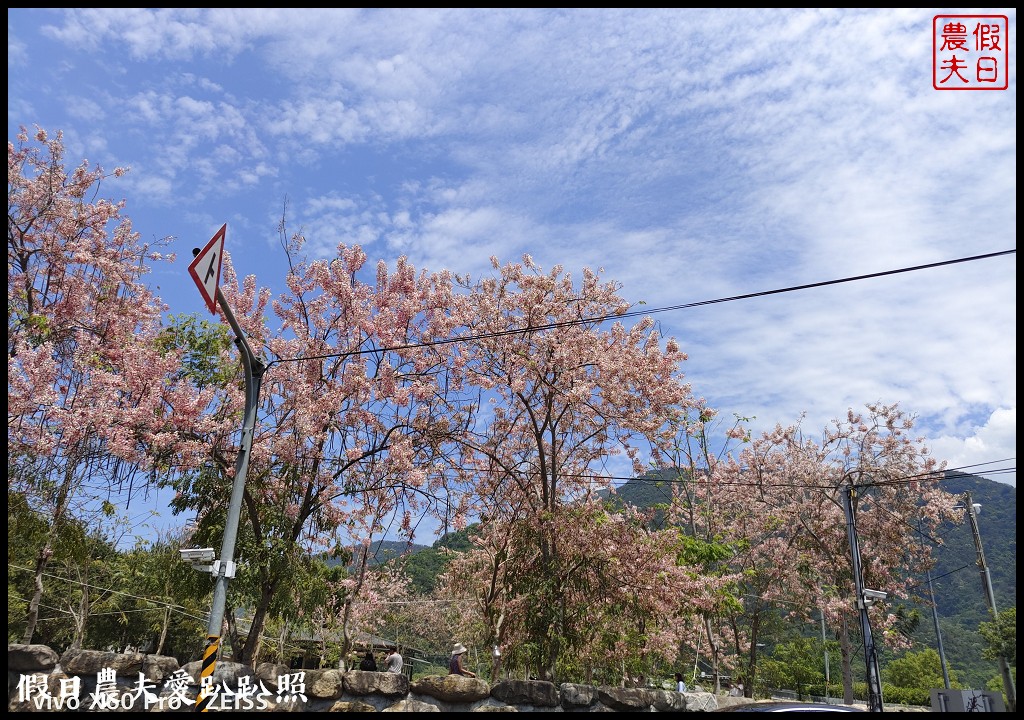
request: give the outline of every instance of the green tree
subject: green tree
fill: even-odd
[[[174,655],[183,663],[199,657],[205,640],[206,631],[204,615],[210,610],[210,576],[196,570],[180,558],[180,538],[171,537],[138,543],[131,549],[118,553],[112,573],[117,582],[116,587],[127,591],[116,596],[123,613],[122,621],[126,626],[126,643],[155,654]]]
[[[632,460],[634,473],[644,472],[641,451],[677,409],[694,401],[678,367],[686,357],[674,340],[662,338],[649,316],[628,328],[621,323],[602,323],[612,315],[625,315],[631,305],[618,295],[620,287],[585,267],[577,281],[559,265],[545,272],[526,254],[522,262],[502,265],[492,257],[494,277],[465,281],[464,318],[473,341],[459,346],[454,360],[464,380],[462,397],[449,396],[450,413],[467,431],[456,438],[458,454],[452,457],[452,471],[469,489],[456,513],[456,523],[471,514],[487,515],[488,558],[466,566],[486,604],[486,645],[510,643],[516,630],[518,643],[536,647],[530,663],[540,678],[554,681],[561,657],[579,656],[592,639],[595,617],[587,608],[614,606],[633,580],[615,576],[625,566],[635,575],[651,570],[667,559],[663,545],[647,545],[648,536],[631,523],[610,518],[600,505],[596,484],[613,485],[606,475],[610,457],[619,455]],[[665,621],[673,609],[646,605],[647,617],[637,620],[637,636],[651,636],[638,625]],[[643,603],[666,599],[669,583],[664,581],[637,595]],[[639,646],[623,641],[619,651],[644,652]],[[619,617],[613,614],[601,617],[625,631]],[[674,601],[694,596],[673,588]],[[679,578],[685,574],[674,566],[664,570]],[[628,611],[642,614],[641,602],[635,602]],[[501,533],[515,540],[503,548]]]
[[[46,563],[53,566],[48,574],[51,579],[66,578],[65,569],[70,568],[87,571],[87,531],[82,521],[71,519],[51,529],[45,515],[34,507],[28,494],[14,489],[8,489],[8,546],[9,642],[20,643],[24,641],[30,600],[36,590],[33,571],[39,546],[46,545],[51,549]],[[33,641],[62,648],[70,644],[75,634],[67,608],[78,605],[81,599],[73,592],[75,588],[65,582],[56,582],[51,586],[43,586],[37,600],[53,610],[35,621],[39,636]],[[23,463],[17,459],[9,462],[9,475],[13,476],[24,471]]]
[[[1003,694],[1004,704],[1006,701],[1006,696],[1004,692],[1004,686],[1001,674],[997,674],[989,679],[985,686],[987,690]],[[1016,668],[1011,666],[1010,671],[1015,685],[1016,683]]]
[[[771,657],[762,661],[759,673],[759,682],[765,686],[775,688],[793,688],[802,696],[810,685],[824,683],[824,669],[822,663],[823,654],[820,640],[809,638],[798,638],[788,642],[778,644]]]
[[[882,671],[883,680],[898,687],[913,688],[926,690],[944,687],[944,680],[942,672],[940,658],[937,651],[931,648],[908,652],[901,657],[890,661]],[[948,668],[951,686],[955,688],[962,687],[954,669]]]
[[[32,570],[35,560],[34,549],[44,543],[48,529],[44,518],[33,510],[25,494],[8,488],[8,643],[18,643],[23,635],[32,587]],[[15,472],[11,467],[12,460],[9,459],[9,477]]]
[[[1001,655],[1010,665],[1015,665],[1016,659],[1016,634],[1015,607],[1000,611],[995,621],[981,623],[979,629],[986,645],[983,651],[983,658],[990,660],[997,660]]]

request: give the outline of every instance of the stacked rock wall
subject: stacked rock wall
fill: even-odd
[[[284,665],[262,664],[255,668],[231,662],[218,662],[204,696],[209,696],[207,711],[378,712],[637,712],[715,711],[723,699],[709,693],[685,693],[645,688],[625,689],[565,683],[559,686],[545,681],[503,680],[492,686],[485,680],[454,675],[425,677],[411,682],[405,675],[382,672],[323,670],[292,671]],[[181,667],[173,657],[69,649],[62,656],[44,645],[8,645],[8,711],[52,711],[191,712],[201,688],[198,681],[201,665],[198,661]]]

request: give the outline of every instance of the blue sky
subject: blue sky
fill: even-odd
[[[280,291],[285,273],[276,229],[287,199],[289,230],[305,232],[312,255],[329,256],[338,243],[362,245],[372,261],[407,255],[418,268],[484,275],[491,255],[506,263],[529,253],[544,267],[602,268],[628,299],[653,309],[1012,250],[1016,242],[1016,16],[1013,8],[958,11],[1009,17],[1009,88],[1004,91],[950,92],[932,88],[932,9],[865,10],[231,9],[8,9],[8,139],[22,125],[64,132],[69,163],[132,167],[128,176],[103,184],[104,196],[127,199],[127,214],[144,238],[175,237],[176,262],[153,274],[154,286],[175,313],[207,312],[187,271],[192,252],[227,222],[226,248],[240,273]],[[755,431],[803,420],[810,433],[870,401],[896,402],[919,417],[918,428],[941,460],[1015,486],[1016,406],[1016,255],[655,315],[690,356],[682,369],[695,392],[724,414],[752,417]]]

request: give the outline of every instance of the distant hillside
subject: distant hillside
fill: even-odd
[[[682,472],[674,469],[650,470],[642,476],[628,481],[624,485],[618,487],[614,493],[603,493],[612,505],[620,507],[626,505],[646,509],[668,504],[671,500],[673,495],[673,487],[681,481]],[[664,522],[664,514],[656,511],[651,526],[660,527]]]
[[[407,541],[398,541],[382,540],[371,545],[371,564],[381,564],[389,561],[401,556],[410,555],[423,550],[428,549],[429,546],[406,542]]]
[[[408,556],[430,548],[429,546],[401,541],[382,540],[371,544],[369,565],[376,565],[388,562],[403,556]],[[326,563],[330,568],[344,561],[338,558],[326,558]]]
[[[978,476],[961,473],[948,472],[941,486],[948,492],[956,494],[971,493],[973,502],[982,505],[979,521],[980,536],[991,578],[998,610],[1016,605],[1016,487]],[[937,566],[931,571],[940,616],[956,616],[976,626],[988,616],[976,561],[978,556],[969,522],[958,525],[948,525],[938,534],[943,545],[936,550]],[[671,500],[673,482],[679,477],[675,471],[653,471],[629,481],[617,489],[613,502],[626,503],[645,509]]]
[[[947,661],[959,674],[961,681],[971,687],[984,687],[985,682],[997,672],[996,663],[981,659],[982,641],[978,631],[980,623],[989,619],[984,587],[977,563],[977,552],[969,521],[958,525],[949,524],[939,530],[938,537],[944,544],[935,549],[937,565],[932,571],[933,587]],[[948,471],[941,487],[948,492],[956,494],[971,493],[972,501],[982,506],[979,518],[979,531],[998,611],[1016,606],[1016,487],[978,476]],[[619,488],[612,501],[648,508],[671,499],[673,481],[678,477],[674,471],[662,471],[631,480]],[[921,622],[913,636],[921,647],[937,647],[930,606],[920,605]],[[918,590],[923,598],[927,596],[926,579],[922,571]]]
[[[966,523],[941,527],[938,536],[944,544],[936,549],[937,564],[932,576],[945,653],[949,664],[966,687],[982,688],[998,672],[997,663],[981,659],[982,642],[977,626],[989,618],[982,583],[976,562],[976,550],[970,526]],[[979,523],[981,538],[999,611],[1016,606],[1016,488],[981,477],[960,473],[948,473],[942,487],[948,492],[959,494],[970,491],[974,502],[982,505]],[[432,547],[390,542],[378,543],[376,555],[378,562],[401,557],[418,593],[430,592],[448,561],[443,549],[468,550],[471,528],[439,539]],[[629,481],[606,496],[611,503],[650,508],[669,501],[680,475],[674,471],[653,471]],[[913,635],[918,649],[936,647],[930,606],[920,604],[921,621]],[[926,597],[926,582],[922,571],[918,591]],[[656,513],[654,523],[661,523],[662,517]]]
[[[983,644],[977,629],[981,622],[989,620],[985,591],[977,560],[976,548],[970,524],[966,522],[956,526],[948,526],[939,534],[944,545],[936,550],[937,564],[932,574],[939,623],[948,664],[957,671],[966,686],[980,688],[998,672],[997,663],[981,658]],[[959,494],[970,491],[973,502],[982,505],[978,518],[979,532],[998,610],[1005,610],[1016,606],[1016,487],[977,476],[950,472],[942,486],[946,491]],[[925,647],[937,648],[930,607],[922,607],[922,624],[914,635]]]
[[[989,568],[997,608],[1002,610],[1016,605],[1016,488],[1007,484],[995,482],[982,477],[960,473],[948,473],[942,489],[958,495],[970,491],[973,502],[982,506],[978,517],[979,533],[986,561]],[[970,522],[955,526],[948,526],[940,536],[944,544],[937,552],[937,564],[932,573],[935,592],[940,616],[956,616],[975,625],[988,618],[982,581],[977,564],[977,553]]]
[[[377,541],[371,545],[371,554],[369,562],[370,566],[393,562],[400,562],[404,564],[404,569],[410,578],[415,592],[425,594],[433,591],[438,576],[444,571],[448,561],[448,556],[444,550],[464,551],[470,548],[469,534],[473,530],[472,526],[465,530],[446,534],[429,546],[401,541]],[[325,561],[330,568],[345,561],[338,558],[329,558]]]
[[[464,551],[470,549],[471,543],[469,536],[477,526],[473,525],[461,531],[449,533],[438,539],[432,546],[405,558],[405,571],[409,576],[415,591],[422,594],[427,594],[434,590],[438,576],[445,570],[451,556],[449,551]]]

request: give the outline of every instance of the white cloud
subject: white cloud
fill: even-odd
[[[9,20],[9,81],[9,124],[68,124],[69,154],[88,150],[102,166],[131,165],[129,215],[151,235],[207,238],[222,223],[260,252],[235,252],[241,270],[274,287],[281,279],[276,227],[287,196],[290,230],[305,232],[311,256],[331,255],[339,243],[364,245],[372,262],[405,253],[417,267],[480,274],[492,254],[511,262],[529,251],[543,267],[605,268],[605,278],[623,283],[623,297],[654,309],[1016,248],[1016,80],[1006,92],[942,93],[931,88],[930,9],[697,9],[237,9],[11,10]],[[1013,256],[659,314],[655,318],[691,357],[682,367],[695,389],[724,414],[756,415],[759,429],[793,422],[806,412],[805,427],[816,428],[868,402],[900,402],[952,464],[1012,457],[1015,438],[1015,378],[1016,276]]]
[[[9,67],[16,67],[25,63],[29,57],[25,43],[18,38],[14,27],[9,18],[8,33],[8,61]]]
[[[967,435],[943,436],[932,439],[931,445],[935,458],[947,460],[949,468],[963,468],[965,472],[980,475],[1015,486],[1016,418],[1016,406],[996,408],[982,425],[970,428]],[[1011,472],[994,472],[1007,469]]]

